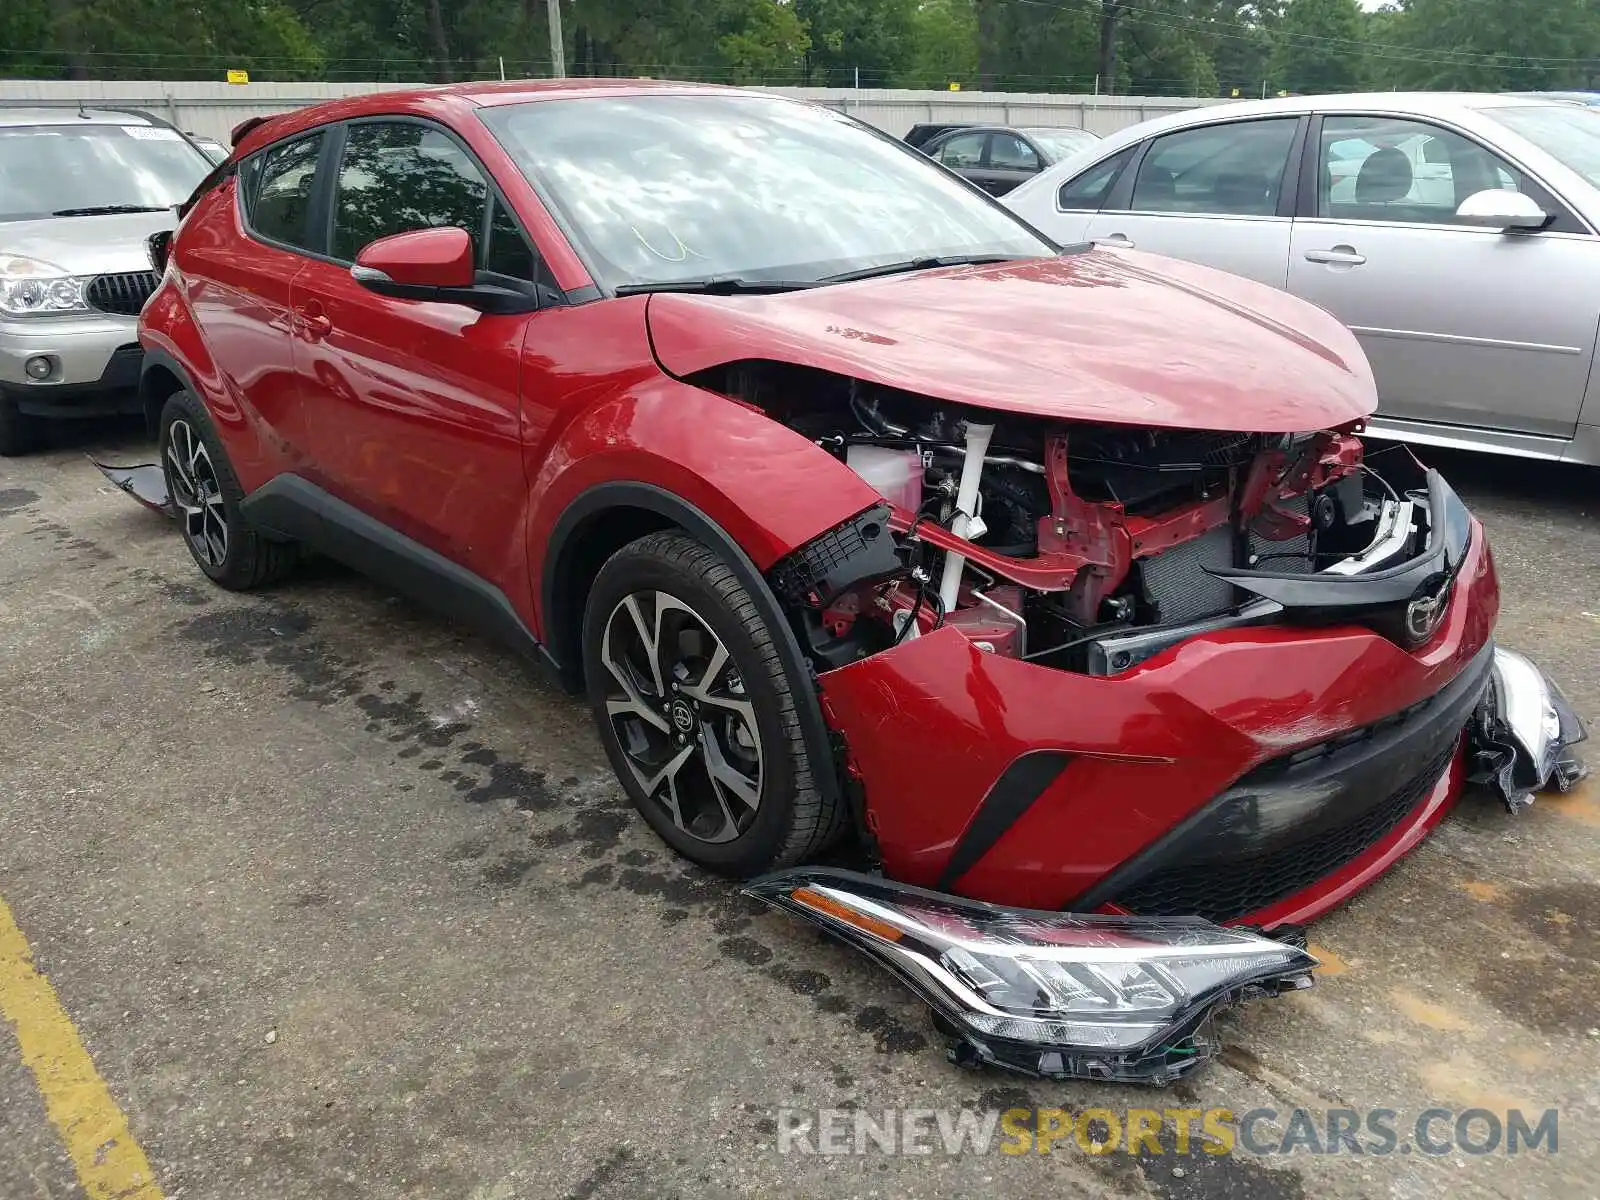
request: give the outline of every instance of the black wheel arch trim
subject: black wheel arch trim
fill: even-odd
[[[594,485],[575,498],[558,518],[548,540],[540,584],[541,610],[546,641],[545,654],[573,689],[581,676],[581,604],[575,607],[564,590],[563,567],[572,560],[567,557],[581,542],[582,531],[594,520],[617,509],[641,509],[666,519],[720,553],[750,596],[774,640],[782,665],[794,684],[794,698],[807,754],[817,786],[828,802],[843,803],[834,746],[822,713],[819,693],[789,621],[760,571],[734,538],[702,510],[668,490],[643,482],[617,481]]]
[[[196,388],[188,370],[169,353],[159,348],[144,347],[140,368],[139,395],[145,409],[152,436],[156,434],[160,414],[158,409],[152,411],[150,389],[146,381],[158,369],[163,369],[176,377],[186,390],[203,402],[203,394]]]

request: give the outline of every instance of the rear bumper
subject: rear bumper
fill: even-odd
[[[959,632],[946,628],[821,677],[824,712],[843,739],[888,876],[999,904],[1054,910],[1116,902],[1113,886],[1151,880],[1164,843],[1185,847],[1173,862],[1193,867],[1198,846],[1173,842],[1185,828],[1202,829],[1217,881],[1251,848],[1320,847],[1309,883],[1301,873],[1271,888],[1254,881],[1245,901],[1178,895],[1182,911],[1268,926],[1311,919],[1341,902],[1411,849],[1446,812],[1462,785],[1458,737],[1481,692],[1499,600],[1493,565],[1481,528],[1475,521],[1447,611],[1430,640],[1413,653],[1363,626],[1264,625],[1199,635],[1114,678],[1082,676],[980,652]],[[1275,774],[1285,786],[1240,799]],[[1402,737],[1384,724],[1412,710]],[[1303,763],[1324,758],[1338,770],[1317,772]],[[1328,855],[1326,843],[1341,839],[1340,853]],[[1164,913],[1158,892],[1143,898]]]

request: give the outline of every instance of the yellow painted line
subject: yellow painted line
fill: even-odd
[[[92,1061],[49,981],[34,968],[31,950],[4,901],[0,899],[0,1014],[14,1029],[25,1064],[33,1074],[50,1119],[66,1147],[84,1192],[92,1200],[162,1200],[162,1195],[145,1154],[130,1133],[127,1120]]]

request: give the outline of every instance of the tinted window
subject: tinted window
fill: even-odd
[[[253,158],[246,169],[243,193],[251,229],[261,237],[292,246],[313,249],[319,248],[308,234],[308,220],[323,134],[319,133],[272,147]]]
[[[487,271],[521,280],[536,280],[554,287],[553,279],[536,273],[537,265],[533,252],[505,207],[495,198],[488,243],[481,260],[482,268]]]
[[[701,94],[556,99],[482,109],[479,115],[541,191],[602,284],[650,283],[731,275],[754,279],[818,280],[833,274],[936,256],[967,255],[1046,256],[1051,247],[1020,221],[917,152],[838,113],[770,96]]]
[[[1015,135],[1007,133],[995,133],[990,138],[990,167],[1002,169],[1037,171],[1040,165],[1036,154],[1030,145]]]
[[[435,128],[416,123],[370,122],[349,126],[334,201],[332,256],[353,261],[363,247],[380,238],[422,228],[456,226],[472,235],[475,250],[481,259],[488,187],[480,171],[455,141]]]
[[[1096,211],[1101,209],[1117,179],[1132,157],[1136,147],[1128,148],[1091,167],[1060,187],[1056,203],[1061,210]]]
[[[1420,122],[1383,117],[1327,116],[1322,124],[1322,157],[1319,164],[1318,214],[1325,218],[1450,224],[1460,203],[1475,192],[1490,189],[1531,190],[1522,173],[1476,143],[1449,130]]]
[[[973,133],[953,136],[938,147],[935,154],[938,160],[948,166],[958,168],[977,168],[981,163],[985,135]]]
[[[1139,169],[1130,205],[1133,210],[1228,215],[1271,215],[1275,213],[1297,124],[1295,117],[1209,126],[1168,134],[1154,140]]]
[[[163,209],[183,201],[208,173],[211,164],[175,130],[160,126],[103,124],[93,122],[0,128],[0,220],[44,216],[87,208],[120,207]]]

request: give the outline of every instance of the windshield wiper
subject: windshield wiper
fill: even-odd
[[[132,205],[103,205],[56,210],[50,214],[56,217],[65,217],[163,212],[168,211],[168,207]]]
[[[712,278],[624,284],[613,288],[616,297],[660,292],[704,294],[708,295],[769,294],[805,289],[817,286],[816,282],[789,280],[764,280],[735,277],[716,277]]]
[[[1002,254],[986,254],[982,255],[959,255],[933,256],[859,269],[825,277],[823,283],[837,283],[937,268],[1013,261],[1019,256]]]

